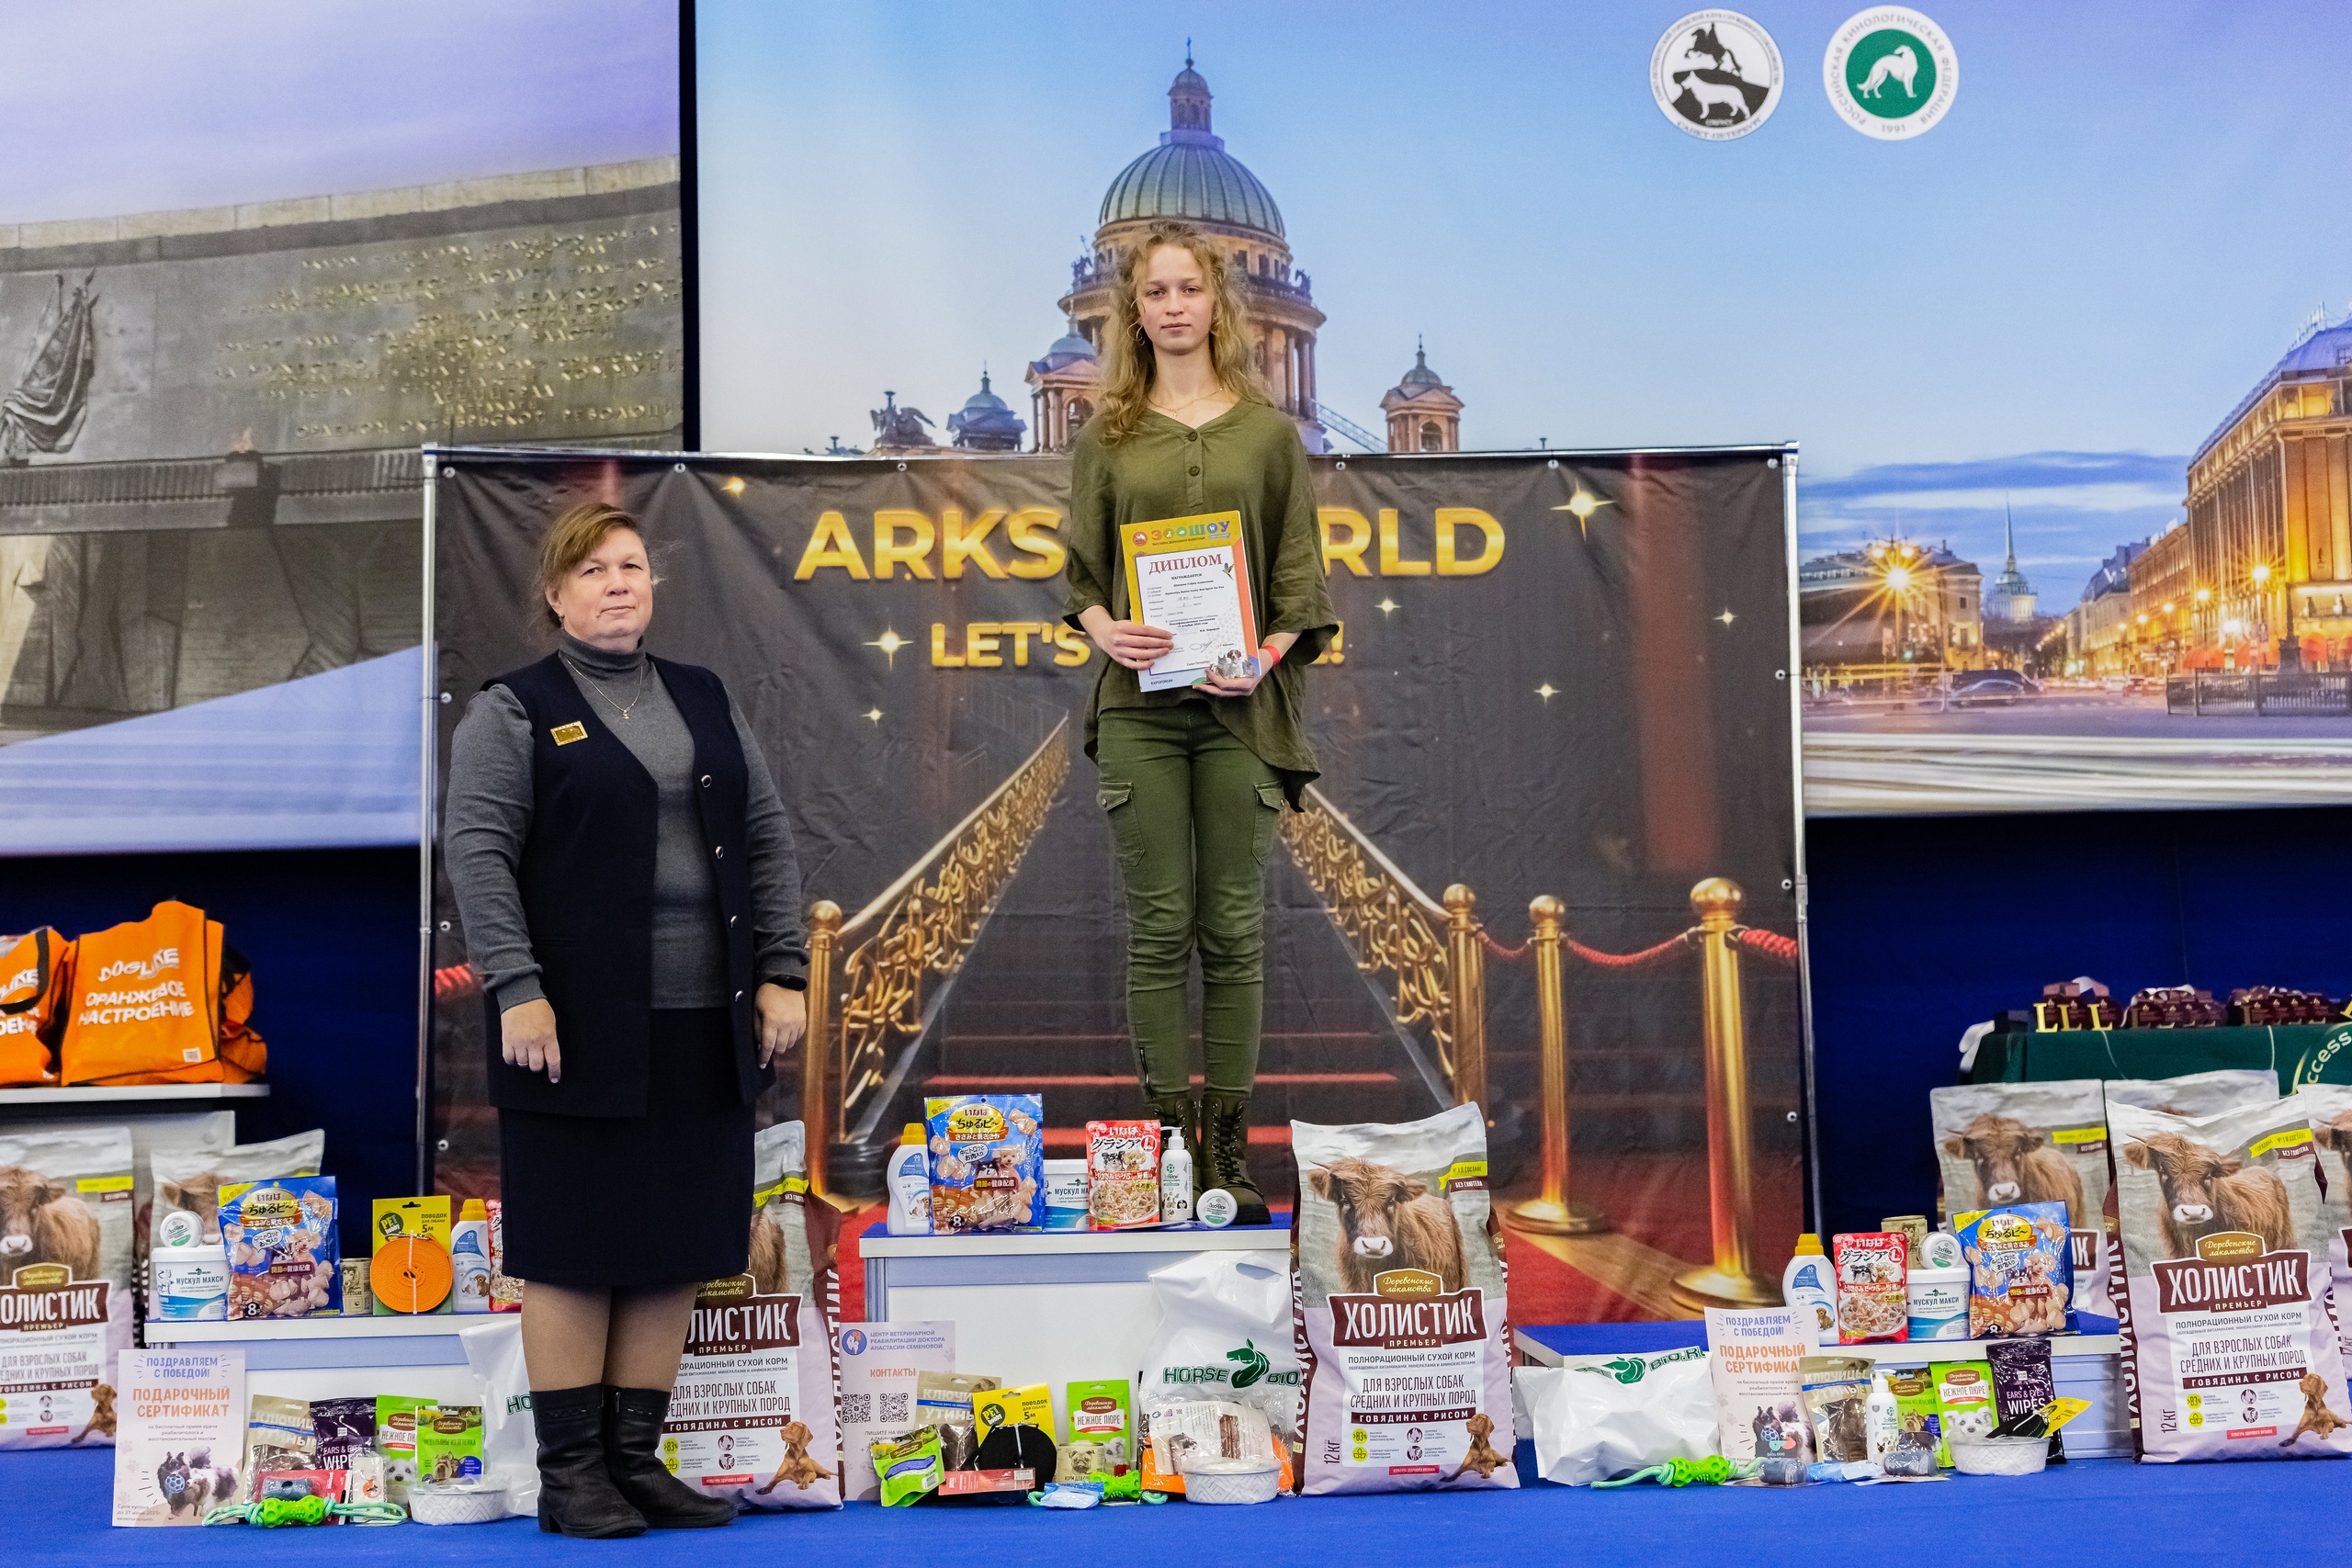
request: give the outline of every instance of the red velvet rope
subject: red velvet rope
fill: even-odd
[[[1563,945],[1571,953],[1587,963],[1602,969],[1627,970],[1645,966],[1684,952],[1689,947],[1691,932],[1685,932],[1635,953],[1619,955],[1602,953],[1564,937]]]
[[[1732,939],[1738,947],[1768,962],[1793,967],[1799,956],[1798,943],[1792,939],[1770,931],[1747,928],[1739,928],[1732,933]]]

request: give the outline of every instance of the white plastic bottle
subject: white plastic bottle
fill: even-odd
[[[452,1311],[458,1314],[489,1313],[492,1306],[488,1212],[483,1200],[469,1199],[462,1203],[460,1216],[451,1230],[450,1256],[453,1269]]]
[[[1798,1237],[1794,1253],[1784,1269],[1782,1282],[1783,1302],[1788,1305],[1810,1307],[1814,1319],[1814,1343],[1817,1346],[1832,1346],[1838,1342],[1834,1276],[1817,1234],[1804,1233]]]
[[[922,1235],[931,1234],[929,1154],[925,1124],[911,1122],[904,1126],[901,1144],[890,1153],[886,1171],[888,1207],[886,1222],[886,1233],[894,1235]]]
[[[1867,1454],[1871,1461],[1883,1467],[1885,1456],[1899,1446],[1901,1428],[1899,1405],[1883,1369],[1874,1370],[1871,1390],[1865,1402],[1864,1422]]]
[[[1193,1218],[1193,1156],[1184,1145],[1182,1133],[1174,1129],[1166,1129],[1167,1145],[1163,1153],[1161,1166],[1161,1224],[1168,1224],[1189,1223]]]

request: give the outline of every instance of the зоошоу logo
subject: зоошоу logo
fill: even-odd
[[[1913,9],[1891,6],[1867,9],[1851,17],[1835,31],[1824,59],[1825,89],[1838,115],[1861,133],[1882,140],[1904,140],[1921,134],[1940,121],[1952,105],[1959,81],[1956,54],[1949,38],[1931,19]]]
[[[1763,124],[1779,102],[1783,84],[1781,58],[1770,34],[1751,18],[1732,10],[1710,9],[1685,16],[1666,30],[1654,51],[1650,72],[1654,98],[1668,119],[1686,133],[1706,140],[1727,141],[1745,136]]]

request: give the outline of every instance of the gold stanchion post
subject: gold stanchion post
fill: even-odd
[[[1556,897],[1540,895],[1530,906],[1541,1035],[1541,1081],[1542,1188],[1539,1197],[1507,1206],[1511,1226],[1544,1235],[1587,1235],[1609,1230],[1608,1222],[1598,1209],[1568,1199],[1570,1153],[1568,1075],[1561,946],[1565,907]]]
[[[1706,1105],[1713,1264],[1676,1276],[1671,1288],[1676,1300],[1690,1307],[1771,1305],[1781,1301],[1778,1281],[1758,1274],[1752,1266],[1753,1170],[1739,953],[1732,939],[1745,895],[1737,885],[1726,879],[1713,877],[1698,884],[1690,895],[1702,936]]]
[[[806,997],[807,1028],[801,1045],[801,1112],[811,1190],[821,1197],[829,1194],[828,1157],[832,1133],[833,1111],[829,1089],[829,1063],[834,1048],[835,1022],[832,1017],[835,951],[843,914],[838,903],[820,899],[809,910],[809,966]]]
[[[1452,993],[1453,1077],[1457,1104],[1475,1103],[1486,1111],[1487,1072],[1485,1035],[1484,959],[1474,891],[1460,883],[1446,888],[1442,900],[1448,913],[1450,988]]]

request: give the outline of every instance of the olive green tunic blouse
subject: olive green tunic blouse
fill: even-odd
[[[1229,511],[1238,512],[1261,640],[1281,631],[1298,636],[1272,675],[1245,698],[1216,697],[1187,690],[1144,693],[1134,671],[1106,658],[1097,680],[1087,719],[1087,752],[1093,756],[1100,716],[1104,710],[1207,700],[1226,728],[1280,774],[1293,806],[1319,771],[1304,727],[1306,671],[1337,628],[1321,564],[1317,506],[1306,454],[1293,419],[1266,403],[1243,402],[1196,429],[1153,411],[1127,441],[1106,446],[1094,423],[1083,427],[1074,446],[1065,619],[1075,628],[1087,607],[1104,604],[1116,619],[1131,618],[1118,531],[1125,525]]]

